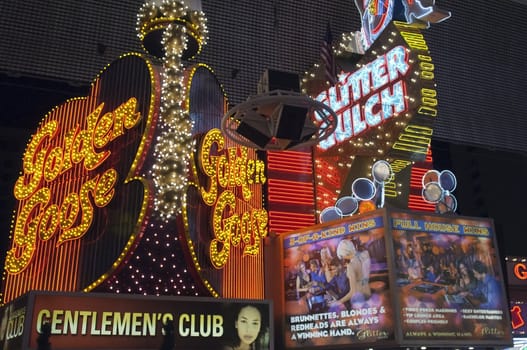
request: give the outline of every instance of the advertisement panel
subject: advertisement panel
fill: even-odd
[[[272,322],[269,302],[258,300],[240,300],[190,297],[174,297],[85,293],[58,293],[30,292],[27,317],[31,319],[19,331],[24,334],[25,339],[29,338],[27,347],[17,347],[17,349],[38,349],[37,339],[45,324],[50,331],[49,341],[52,349],[135,349],[140,350],[165,348],[200,349],[225,349],[234,348],[242,344],[247,344],[259,349],[273,349]],[[10,345],[7,349],[15,348]]]
[[[384,230],[385,222],[384,211],[375,211],[356,220],[334,221],[328,224],[314,226],[309,229],[282,236],[283,261],[285,285],[284,295],[284,329],[285,347],[290,348],[321,347],[332,347],[359,344],[387,343],[394,340],[394,316],[389,294],[390,287],[389,282]]]
[[[268,289],[268,297],[274,298],[278,342],[286,349],[306,348],[313,349],[408,347],[419,346],[485,346],[504,347],[512,345],[511,321],[492,220],[457,216],[380,209],[277,236],[274,245],[276,253],[270,261],[282,263],[281,284]],[[276,278],[276,265],[267,264],[268,276]]]
[[[25,323],[28,318],[28,298],[26,294],[14,300],[10,303],[0,308],[0,349],[5,350],[18,350],[23,348],[23,343],[25,339],[24,334]]]
[[[401,309],[401,326],[403,342],[446,342],[450,344],[466,344],[468,340],[473,344],[504,344],[511,343],[511,334],[508,305],[496,246],[492,221],[487,219],[479,219],[450,216],[437,216],[412,213],[390,213],[390,220],[394,250],[397,299]]]

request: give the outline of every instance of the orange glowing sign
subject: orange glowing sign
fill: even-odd
[[[104,207],[112,200],[118,175],[114,168],[110,168],[99,174],[79,179],[82,183],[79,190],[53,197],[58,198],[57,202],[52,201],[52,191],[47,184],[56,181],[57,177],[71,171],[76,164],[81,164],[81,170],[86,172],[96,170],[110,156],[111,151],[103,149],[106,145],[124,135],[127,130],[136,126],[141,118],[141,114],[137,110],[137,99],[132,97],[114,110],[101,115],[105,103],[100,103],[93,112],[86,117],[86,126],[76,125],[69,129],[58,120],[51,120],[45,123],[32,138],[23,158],[23,173],[16,182],[14,192],[16,199],[24,201],[16,221],[12,249],[7,252],[6,268],[9,273],[19,273],[28,266],[35,253],[37,239],[48,240],[58,233],[57,246],[67,241],[81,238],[91,226],[94,214],[94,207]]]
[[[140,55],[128,54],[106,67],[94,81],[87,97],[71,99],[50,111],[42,120],[37,130],[30,139],[23,156],[21,173],[14,186],[14,196],[18,202],[13,222],[11,247],[6,256],[5,264],[4,303],[32,289],[58,290],[62,291],[91,290],[107,278],[121,263],[143,232],[147,208],[151,200],[146,180],[142,174],[142,167],[148,153],[156,118],[156,107],[159,103],[156,93],[159,80],[152,64]]]
[[[521,280],[527,280],[527,266],[523,263],[518,263],[514,265],[514,276]]]
[[[240,200],[246,204],[253,198],[254,194],[250,185],[263,185],[266,181],[264,161],[249,158],[249,149],[245,147],[225,147],[225,139],[219,129],[212,129],[205,136],[199,149],[199,167],[207,177],[206,184],[200,187],[201,196],[205,204],[212,207],[212,228],[214,237],[210,244],[210,255],[212,264],[216,268],[223,268],[229,258],[231,246],[237,246],[243,241],[243,255],[257,255],[260,251],[261,239],[267,235],[268,216],[265,209],[248,207],[242,204],[237,204]],[[241,193],[238,199],[237,193]]]

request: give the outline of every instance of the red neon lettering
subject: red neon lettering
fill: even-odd
[[[521,314],[521,308],[517,305],[516,305],[510,309],[511,314],[511,321],[512,327],[513,329],[517,329],[521,327],[525,324],[525,322]]]
[[[527,278],[527,267],[526,265],[522,263],[519,263],[514,266],[514,274],[518,279],[522,280],[526,280]]]

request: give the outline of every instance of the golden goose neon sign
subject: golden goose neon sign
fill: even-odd
[[[264,173],[265,167],[264,162],[260,160],[250,159],[248,155],[248,148],[244,147],[225,148],[225,140],[219,129],[212,129],[205,136],[199,151],[199,166],[207,177],[207,184],[200,187],[201,197],[206,205],[212,207],[212,227],[214,237],[211,241],[209,251],[212,263],[215,268],[222,268],[229,259],[231,246],[237,246],[243,241],[243,255],[258,255],[262,238],[267,235],[268,216],[265,209],[251,208],[245,211],[240,209],[237,205],[237,192],[241,190],[241,199],[246,203],[254,196],[249,185],[258,184],[263,184],[267,181]]]
[[[94,206],[101,208],[107,206],[114,196],[118,173],[113,167],[90,178],[81,176],[82,183],[78,191],[73,190],[57,200],[50,187],[50,183],[58,181],[59,176],[76,169],[78,164],[86,173],[100,167],[111,154],[105,147],[137,125],[141,119],[141,114],[137,110],[137,99],[132,97],[112,111],[102,114],[104,103],[99,104],[86,118],[86,124],[83,129],[79,124],[64,132],[59,132],[63,126],[56,120],[51,120],[44,124],[32,138],[23,157],[23,173],[16,181],[14,191],[15,198],[23,202],[16,220],[13,238],[13,247],[6,253],[6,270],[13,274],[20,273],[30,264],[35,252],[38,239],[45,241],[58,234],[57,245],[83,237],[91,226],[94,216]]]

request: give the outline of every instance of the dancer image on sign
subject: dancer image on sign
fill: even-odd
[[[349,281],[349,285],[350,287],[348,293],[331,305],[332,307],[341,305],[349,308],[351,303],[365,301],[370,297],[371,293],[369,282],[369,277],[371,265],[371,262],[369,254],[367,250],[359,251],[358,252],[352,240],[345,239],[340,241],[337,247],[337,256],[346,262],[346,275]]]

